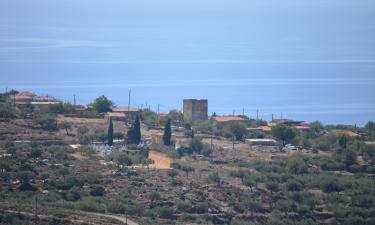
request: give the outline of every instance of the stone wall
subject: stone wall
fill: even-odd
[[[187,121],[206,120],[208,119],[208,100],[204,99],[199,100],[197,99],[184,99],[183,104],[183,109],[184,119]]]

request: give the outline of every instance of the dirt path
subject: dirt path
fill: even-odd
[[[73,215],[74,214],[78,216],[81,215],[89,217],[100,217],[108,219],[113,219],[118,221],[124,224],[129,225],[139,225],[138,223],[132,220],[128,219],[124,216],[107,214],[99,213],[95,213],[79,211],[73,211]],[[20,210],[8,209],[3,210],[10,213],[19,213],[28,216],[34,216],[36,215],[32,212],[29,212]],[[38,213],[37,215],[42,218],[48,218],[52,216],[48,214],[47,214]],[[81,222],[86,222],[84,221],[78,220]]]
[[[102,217],[110,218],[111,219],[115,219],[125,224],[130,225],[139,225],[139,224],[129,219],[125,219],[127,218],[124,216],[118,216],[109,214],[93,213],[83,212],[83,214],[90,215],[94,215]]]

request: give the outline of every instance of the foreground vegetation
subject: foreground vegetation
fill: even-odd
[[[84,223],[115,224],[121,221],[103,219],[99,222],[92,221],[82,212],[111,214],[132,218],[140,224],[230,224],[238,225],[255,224],[375,224],[375,148],[368,141],[374,141],[374,127],[371,121],[363,129],[368,133],[364,136],[349,136],[346,132],[355,129],[349,126],[324,126],[318,122],[310,123],[310,131],[301,133],[288,126],[283,125],[275,126],[270,133],[248,133],[245,127],[256,127],[266,122],[247,119],[242,123],[234,123],[217,129],[211,121],[185,122],[178,111],[172,111],[167,119],[159,118],[156,113],[146,110],[141,111],[138,117],[129,123],[107,121],[102,118],[103,113],[109,110],[114,104],[101,97],[88,112],[76,112],[76,107],[65,103],[43,108],[24,106],[17,108],[9,106],[3,93],[1,102],[1,126],[7,128],[0,133],[0,222],[7,224],[78,224]],[[243,139],[253,137],[271,137],[286,143],[292,143],[301,147],[301,151],[260,152],[243,143]],[[120,139],[127,144],[128,151],[99,156],[89,145],[95,140],[114,144],[113,139]],[[150,150],[162,151],[175,159],[174,170],[157,170],[148,168],[152,161],[147,157]],[[139,144],[154,127],[164,129],[163,144]],[[78,124],[66,121],[72,113],[94,115],[100,119]],[[180,147],[176,149],[171,140],[172,127],[185,127],[181,133],[183,141]],[[232,145],[234,139],[240,143],[238,149],[223,148]],[[60,138],[61,143],[43,142],[47,138]],[[68,142],[81,143],[80,148],[74,149],[69,146]],[[25,137],[32,137],[32,142],[14,142]],[[206,134],[218,141],[213,144],[205,138]],[[22,135],[12,130],[29,132]],[[136,166],[136,174],[129,166]],[[68,215],[76,212],[75,218]],[[253,157],[256,153],[263,157]]]

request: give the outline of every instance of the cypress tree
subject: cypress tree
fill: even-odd
[[[141,139],[141,133],[140,120],[138,115],[137,115],[135,120],[133,124],[130,129],[129,129],[127,133],[128,143],[131,144],[139,144]]]
[[[169,146],[171,145],[171,119],[167,118],[169,119],[167,120],[165,125],[163,139],[164,145]]]
[[[113,124],[112,119],[111,117],[109,121],[108,132],[108,145],[111,146],[113,145]]]
[[[134,124],[135,140],[135,144],[139,144],[141,140],[141,132],[140,119],[138,115],[137,114]]]

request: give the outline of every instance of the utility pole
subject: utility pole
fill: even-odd
[[[37,224],[38,216],[38,211],[37,207],[38,203],[38,197],[36,192],[35,199],[35,225]]]
[[[243,107],[243,111],[242,115],[245,116],[245,109]]]
[[[257,116],[256,117],[258,121],[259,119],[259,110],[258,109],[256,110]]]
[[[232,145],[233,143],[232,148],[234,154],[233,157],[234,160],[236,158],[235,145],[235,137],[233,134],[232,140],[232,142],[233,140]]]
[[[233,110],[233,116],[235,116],[235,110]]]
[[[74,99],[74,107],[76,104],[76,95],[75,94],[73,95]]]
[[[129,90],[128,103],[128,115],[130,111],[131,97],[131,89]]]
[[[159,124],[159,116],[160,104],[157,104],[157,124]]]
[[[283,113],[281,111],[281,119],[283,119]]]

